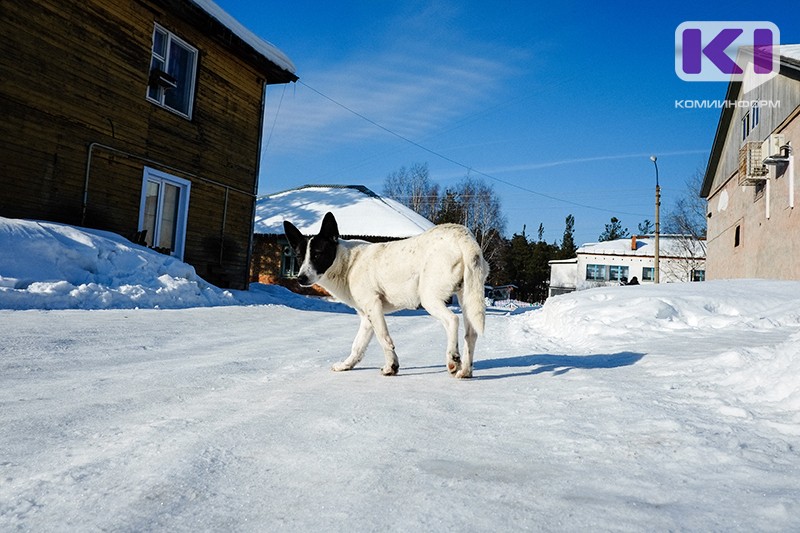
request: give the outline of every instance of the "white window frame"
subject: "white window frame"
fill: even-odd
[[[166,69],[168,68],[171,50],[173,43],[188,50],[192,53],[192,63],[191,67],[190,78],[187,82],[188,86],[188,108],[186,112],[169,106],[165,103],[166,91],[163,87],[159,86],[157,92],[159,97],[153,98],[150,94],[151,85],[147,85],[146,96],[147,100],[167,110],[191,120],[194,104],[195,88],[198,71],[198,49],[194,47],[168,30],[156,23],[152,35],[151,53],[149,67],[152,73],[152,68],[153,59],[157,59],[163,63]],[[155,37],[157,32],[163,33],[166,39],[164,56],[157,54],[155,50]]]
[[[163,206],[163,183],[177,186],[180,190],[174,242],[174,248],[171,255],[183,261],[185,249],[186,229],[188,217],[189,203],[191,188],[191,182],[187,180],[159,171],[150,167],[144,167],[140,205],[138,231],[144,231],[147,190],[148,182],[158,182],[160,187],[154,234],[152,238],[152,247],[159,247],[160,231],[160,222]]]

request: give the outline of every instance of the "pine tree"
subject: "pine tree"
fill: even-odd
[[[574,241],[574,227],[575,221],[574,216],[571,214],[565,218],[565,228],[560,248],[557,255],[557,259],[570,259],[576,256],[577,247]]]
[[[602,242],[625,238],[629,236],[629,232],[627,228],[622,228],[621,222],[615,217],[611,217],[610,223],[605,225],[604,232],[597,238]]]
[[[653,224],[649,219],[645,219],[644,221],[638,224],[638,235],[648,235],[654,233],[654,228]]]

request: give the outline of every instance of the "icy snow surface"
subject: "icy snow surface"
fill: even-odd
[[[752,280],[594,289],[553,298],[541,309],[513,315],[492,310],[487,318],[486,335],[479,339],[475,378],[459,382],[444,371],[444,332],[432,318],[415,311],[388,317],[402,366],[398,377],[381,377],[381,349],[371,346],[361,367],[341,374],[328,369],[348,353],[358,318],[342,306],[259,286],[249,292],[222,291],[202,282],[189,267],[106,234],[64,226],[0,220],[0,531],[582,531],[798,531],[800,518],[800,283]],[[117,309],[83,310],[84,305]]]

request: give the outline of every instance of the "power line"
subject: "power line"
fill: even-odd
[[[376,127],[422,150],[443,160],[460,167],[468,171],[487,178],[494,181],[534,195],[582,208],[611,213],[616,214],[622,214],[640,217],[645,215],[601,208],[561,198],[537,191],[491,175],[481,171],[429,148],[407,137],[388,128],[340,102],[330,97],[300,80],[297,82],[325,99],[349,112]]]

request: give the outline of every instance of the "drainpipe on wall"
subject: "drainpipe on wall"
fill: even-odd
[[[786,145],[788,153],[788,166],[787,170],[789,181],[789,207],[794,209],[794,159],[792,151],[791,140]]]

